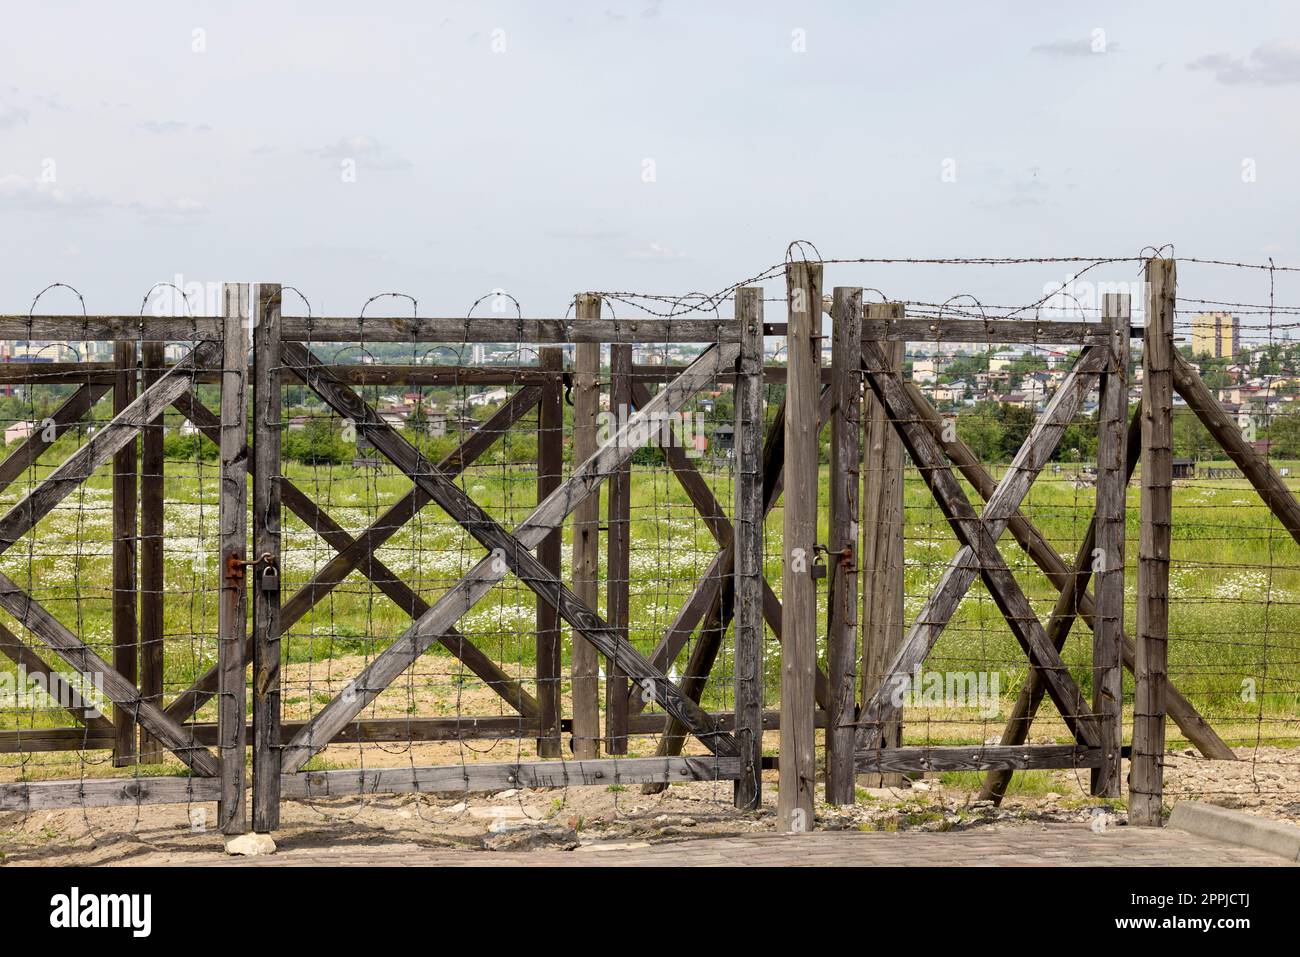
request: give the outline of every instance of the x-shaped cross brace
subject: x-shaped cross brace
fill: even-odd
[[[285,748],[282,767],[287,774],[298,770],[344,726],[428,648],[435,639],[469,610],[511,571],[554,608],[581,635],[651,693],[666,711],[679,718],[710,750],[719,755],[739,754],[734,737],[718,729],[716,720],[683,693],[531,554],[532,550],[620,464],[636,451],[628,439],[662,414],[675,412],[703,385],[735,362],[740,347],[733,343],[712,346],[627,422],[511,533],[493,519],[415,449],[324,364],[299,343],[284,344],[285,361],[337,412],[351,420],[362,434],[490,552],[354,680],[346,691],[324,707]]]
[[[1108,351],[1096,345],[1086,348],[1039,418],[981,515],[976,513],[898,375],[887,365],[883,352],[875,341],[863,340],[863,358],[868,383],[886,409],[908,451],[962,545],[924,605],[878,689],[859,717],[858,750],[878,750],[883,729],[899,710],[894,693],[898,681],[906,679],[925,660],[976,576],[982,577],[1000,611],[1046,685],[1047,690],[1076,739],[1095,747],[1100,739],[1092,712],[999,552],[996,543],[1082,403],[1094,381],[1108,363]]]

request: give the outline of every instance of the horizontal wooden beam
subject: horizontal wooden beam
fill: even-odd
[[[320,771],[283,775],[280,781],[284,798],[317,798],[347,794],[482,791],[510,788],[566,787],[580,785],[601,786],[688,781],[737,780],[740,769],[739,756],[713,756],[705,757],[659,757],[440,766]]]
[[[732,319],[639,317],[630,319],[510,318],[418,317],[284,317],[284,339],[308,342],[404,342],[421,343],[518,342],[572,343],[587,342],[640,343],[739,342],[739,327]],[[931,319],[910,317],[896,320],[865,321],[862,336],[870,339],[970,343],[1087,345],[1105,341],[1104,324],[1095,322],[1021,319]],[[221,339],[222,319],[214,317],[168,317],[51,315],[42,316],[0,315],[0,339],[28,340],[111,341],[120,339],[183,342]],[[785,336],[785,323],[764,324],[765,336]],[[1141,334],[1140,326],[1130,333]]]
[[[507,740],[536,738],[542,730],[538,722],[511,716],[483,717],[428,717],[359,719],[347,725],[331,742],[335,744],[465,740]],[[112,747],[114,733],[110,725],[105,731],[80,727],[44,728],[0,731],[0,753],[30,753],[78,750],[106,750]],[[629,718],[629,734],[637,736],[662,734],[664,724],[664,712],[633,714]],[[205,722],[185,725],[199,745],[214,745],[217,741],[216,723]],[[734,712],[710,712],[720,731],[734,731]],[[779,730],[779,711],[764,711],[762,718],[764,730]],[[281,724],[282,737],[286,739],[298,733],[306,724],[301,721],[286,721]],[[815,715],[816,727],[823,728],[826,724],[825,712],[819,709]],[[567,734],[572,732],[572,719],[564,718],[560,730]]]
[[[512,787],[552,787],[735,780],[740,771],[739,757],[640,758],[461,765],[305,772],[281,775],[281,792],[284,799],[315,799],[328,796],[381,793],[488,791]],[[95,807],[214,802],[219,798],[220,782],[216,779],[172,776],[14,783],[0,785],[0,812],[23,812],[68,807]]]
[[[913,746],[856,752],[854,756],[855,769],[858,773],[923,771],[929,772],[968,770],[1091,768],[1100,766],[1102,758],[1101,749],[1071,745],[994,746],[988,745],[967,746]]]
[[[355,363],[355,356],[347,356],[345,363],[330,366],[341,379],[351,385],[404,385],[414,387],[456,387],[544,385],[571,374],[568,370],[544,370],[535,365],[501,364],[465,366],[443,364]],[[117,376],[112,363],[93,362],[23,363],[0,363],[0,384],[19,385],[111,385]],[[648,383],[668,382],[686,370],[686,364],[633,364],[631,374],[634,381]],[[768,383],[785,383],[786,366],[773,364],[764,367],[764,380]],[[190,376],[190,381],[204,384],[219,383],[221,371],[206,370]],[[720,372],[716,381],[730,383],[735,381],[735,372]],[[822,382],[830,382],[830,366],[822,368]]]
[[[0,812],[23,812],[70,807],[100,807],[157,804],[214,802],[219,798],[220,780],[215,777],[160,776],[154,777],[89,779],[0,784]]]
[[[1089,322],[1018,320],[931,319],[904,317],[903,318],[865,320],[862,325],[862,339],[876,341],[888,340],[893,341],[1009,344],[1082,345],[1102,344],[1107,342],[1108,324]]]
[[[594,342],[638,343],[739,342],[739,328],[731,319],[710,318],[598,320],[576,321],[572,318],[503,318],[283,317],[283,339],[291,341],[314,342],[410,342],[414,343],[531,342],[563,343]],[[215,317],[180,318],[166,317],[53,315],[32,317],[9,315],[0,317],[0,339],[31,340],[100,341],[126,340],[184,342],[221,339],[223,319]],[[783,324],[764,328],[767,335],[784,335]]]

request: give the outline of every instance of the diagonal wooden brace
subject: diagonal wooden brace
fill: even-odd
[[[79,421],[112,387],[109,383],[88,383],[77,389],[50,417],[50,422],[54,425],[53,438],[47,439],[47,430],[42,428],[34,432],[0,463],[0,491],[4,490],[35,461],[60,436]]]
[[[461,661],[491,689],[495,691],[527,720],[540,718],[538,701],[525,690],[521,684],[503,671],[491,658],[454,628],[450,628],[437,639],[450,653]],[[355,539],[307,495],[288,479],[281,477],[280,488],[283,502],[301,519],[339,553],[350,547]],[[407,614],[416,619],[428,612],[430,605],[372,553],[361,565],[360,571]]]
[[[32,634],[78,672],[98,679],[105,694],[113,702],[134,715],[137,723],[156,738],[199,775],[213,777],[220,773],[220,763],[212,752],[196,743],[190,733],[155,705],[143,699],[134,683],[119,673],[8,577],[0,573],[0,608],[14,617]]]
[[[675,412],[704,384],[719,375],[740,353],[738,344],[713,345],[573,472],[572,477],[538,505],[513,534],[502,527],[432,465],[300,343],[285,344],[286,360],[329,405],[356,424],[373,446],[397,465],[491,552],[398,640],[378,655],[344,693],[326,705],[285,748],[284,771],[296,771],[417,658],[443,630],[468,612],[510,570],[559,612],[562,617],[601,652],[618,660],[628,675],[642,683],[668,712],[675,714],[715,753],[729,755],[739,753],[734,737],[718,729],[716,720],[695,704],[542,565],[530,551],[557,526],[577,504],[597,489],[607,475],[636,451],[628,437],[640,434],[662,414]]]
[[[857,749],[872,750],[878,747],[881,730],[899,709],[892,694],[897,683],[925,659],[976,576],[981,576],[1035,667],[1039,668],[1063,717],[1084,743],[1095,744],[1096,734],[1088,707],[998,551],[995,544],[1084,399],[1094,377],[1103,370],[1108,357],[1104,348],[1088,347],[1047,406],[982,513],[977,516],[948,466],[936,442],[925,428],[898,374],[890,370],[877,343],[864,339],[863,354],[869,384],[894,421],[905,444],[963,545],[919,614],[876,693],[861,713]]]
[[[1057,590],[1075,593],[1077,603],[1071,606],[1090,628],[1094,625],[1095,605],[1091,593],[1077,585],[1077,569],[1072,571],[1039,529],[1023,513],[1017,512],[1010,520],[1008,529],[1021,547]],[[997,488],[997,482],[967,445],[958,437],[945,437],[942,419],[915,384],[908,382],[906,387],[922,417],[923,423],[961,474],[986,502]],[[1236,760],[1235,756],[1204,718],[1170,682],[1166,687],[1168,712],[1189,740],[1208,758],[1219,760]],[[1043,693],[1038,677],[1031,671],[1009,718],[1001,743],[1009,745],[1022,744]],[[1130,423],[1128,465],[1135,468],[1139,457],[1136,450],[1140,444],[1140,413],[1139,409]],[[1123,665],[1131,672],[1134,664],[1135,645],[1130,635],[1124,634],[1121,647]],[[984,786],[988,789],[999,772],[991,772]],[[1055,642],[1053,627],[1049,620],[1048,635]],[[1089,545],[1087,567],[1091,567],[1091,549]]]
[[[717,600],[724,582],[729,582],[735,554],[726,546],[714,557],[695,589],[667,629],[650,656],[651,663],[665,670],[676,658],[707,614],[711,617],[719,605]],[[783,485],[784,434],[783,430],[784,410],[784,404],[778,410],[765,443],[763,460],[772,462],[764,477],[764,516],[771,512],[781,494]],[[765,579],[762,584],[764,620],[778,640],[782,637],[780,600]],[[815,700],[824,709],[829,699],[829,685],[824,670],[818,668],[815,673]],[[831,404],[831,390],[824,386],[820,397],[819,430],[829,420]],[[640,713],[645,703],[638,687],[630,690],[630,700],[633,713]]]
[[[347,547],[332,558],[281,607],[280,634],[285,633],[419,512],[432,499],[417,485],[383,513]],[[471,464],[517,421],[532,408],[540,397],[541,388],[530,386],[518,391],[493,415],[442,460],[439,467],[447,476],[457,475]],[[187,720],[211,698],[217,687],[217,669],[213,666],[167,706],[166,712],[177,721]],[[172,404],[205,435],[215,443],[219,441],[220,418],[196,399],[192,392],[185,392]],[[466,642],[455,646],[472,656],[471,646]],[[449,632],[446,637],[456,644],[455,632]],[[485,673],[466,663],[486,681]],[[247,656],[252,654],[250,638]]]
[[[0,518],[0,554],[8,549],[76,488],[124,447],[178,397],[191,388],[196,372],[208,369],[222,358],[223,345],[220,341],[203,341],[189,355],[149,387],[60,465],[38,486]]]

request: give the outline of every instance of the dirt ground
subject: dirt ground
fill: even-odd
[[[587,852],[775,831],[776,774],[767,772],[762,810],[746,813],[732,809],[730,782],[676,784],[659,794],[644,794],[636,787],[507,790],[488,794],[384,795],[285,803],[275,839],[282,851],[314,850],[347,855],[350,850],[390,848],[395,856],[412,847],[461,851],[467,854],[543,849]],[[1023,824],[1086,823],[1097,831],[1126,826],[1123,802],[1100,802],[1087,796],[1087,772],[1041,772],[998,807],[979,801],[975,775],[923,778],[896,788],[859,788],[857,804],[845,807],[817,806],[816,830],[949,831]],[[216,817],[213,804],[81,809],[0,815],[0,865],[121,865],[202,863],[224,853],[224,838],[206,825]],[[1242,762],[1212,762],[1177,751],[1167,755],[1167,804],[1184,795],[1300,824],[1300,751],[1277,749],[1241,750]]]

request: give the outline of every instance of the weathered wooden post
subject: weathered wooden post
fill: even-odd
[[[607,621],[623,639],[628,638],[630,585],[630,521],[631,463],[628,459],[614,470],[608,481],[607,518],[606,609]],[[606,752],[610,754],[626,754],[628,749],[629,709],[627,676],[615,655],[606,659]],[[632,346],[610,344],[610,412],[620,424],[631,415]]]
[[[783,526],[783,565],[778,828],[791,833],[812,829],[815,782],[815,713],[814,684],[817,659],[816,582],[813,576],[817,530],[821,304],[821,263],[793,262],[786,266],[788,315]]]
[[[864,421],[862,520],[862,544],[858,564],[862,587],[862,660],[860,669],[863,703],[872,699],[903,639],[904,563],[903,490],[904,452],[902,442],[885,409],[870,389],[866,389],[862,416]],[[902,303],[872,303],[865,305],[865,321],[872,330],[885,321],[904,317]],[[892,370],[901,370],[905,342],[876,339]],[[883,727],[881,739],[883,747],[901,747],[902,723],[895,717]],[[901,773],[870,773],[864,776],[866,786],[898,786],[903,782]]]
[[[1095,594],[1096,612],[1093,641],[1093,709],[1098,721],[1103,763],[1092,771],[1092,795],[1103,797],[1120,797],[1121,774],[1123,669],[1121,650],[1124,626],[1126,489],[1129,475],[1127,467],[1128,369],[1130,346],[1130,296],[1122,294],[1104,294],[1101,319],[1111,326],[1110,365],[1102,380],[1099,415],[1096,533],[1093,566],[1096,576]]]
[[[1176,273],[1173,259],[1150,259],[1146,267],[1147,298],[1143,351],[1141,497],[1141,521],[1137,588],[1136,685],[1129,810],[1130,823],[1142,826],[1162,825],[1163,755],[1165,740],[1165,684],[1167,675],[1168,589],[1172,512],[1172,376]]]
[[[537,743],[539,758],[561,758],[561,711],[562,647],[559,615],[553,606],[539,597],[536,601],[537,644],[536,649],[536,679],[541,728]],[[537,448],[537,499],[540,503],[563,482],[563,389],[560,377],[563,366],[563,351],[556,347],[539,349],[539,366],[547,375],[538,409]],[[559,578],[562,574],[562,531],[558,526],[537,547],[537,558]]]
[[[112,620],[113,668],[133,683],[137,683],[138,644],[137,591],[137,475],[138,439],[134,436],[112,458],[113,539],[112,544]],[[137,349],[135,340],[117,340],[114,345],[113,415],[118,415],[137,397]],[[113,710],[115,736],[112,760],[113,766],[126,766],[137,761],[137,735],[134,709],[114,704]]]
[[[764,411],[763,402],[763,288],[745,287],[737,290],[735,318],[741,333],[741,352],[735,390],[735,497],[733,531],[734,567],[734,689],[735,731],[742,757],[741,777],[735,782],[734,802],[737,809],[752,810],[761,804],[762,713],[764,700],[763,534],[765,512],[763,498],[764,473],[763,462]]]
[[[856,736],[856,704],[857,682],[859,490],[861,458],[862,334],[862,288],[836,287],[833,292],[832,317],[832,410],[829,483],[830,508],[828,549],[830,618],[827,642],[827,673],[831,694],[826,725],[826,802],[832,804],[853,804],[855,799],[854,751]]]
[[[164,684],[164,602],[165,586],[164,537],[166,533],[164,505],[164,430],[163,409],[142,429],[140,493],[140,597],[139,602],[140,664],[140,687],[142,700],[161,707]],[[165,342],[148,340],[142,347],[142,388],[147,389],[165,373]],[[165,752],[160,742],[141,727],[139,734],[141,764],[162,763]]]
[[[278,580],[281,573],[281,525],[282,513],[280,481],[282,428],[281,415],[281,285],[265,283],[254,286],[251,295],[253,335],[253,557],[269,555]],[[264,565],[247,581],[252,593],[253,617],[253,830],[266,833],[278,828],[280,804],[280,731],[281,711],[280,688],[281,647],[280,636],[281,590],[261,587],[258,576],[265,573]]]
[[[598,756],[600,739],[598,655],[594,647],[575,631],[571,631],[571,689],[573,713],[572,736],[574,757],[592,760]],[[573,440],[572,463],[575,468],[597,450],[597,420],[599,408],[600,343],[584,343],[575,345],[575,372],[573,388]],[[573,511],[571,560],[573,588],[576,595],[592,609],[598,605],[600,495],[585,498]],[[598,320],[601,314],[602,299],[596,294],[579,294],[576,299],[575,314],[577,319]]]
[[[245,404],[249,337],[245,325],[250,315],[250,290],[248,284],[223,285],[224,347],[221,367],[219,528],[222,586],[218,615],[218,738],[221,763],[221,781],[218,811],[219,826],[223,833],[235,834],[247,831],[245,799],[245,748],[246,664],[244,652],[247,624],[246,580],[253,570],[246,568],[247,444]]]

